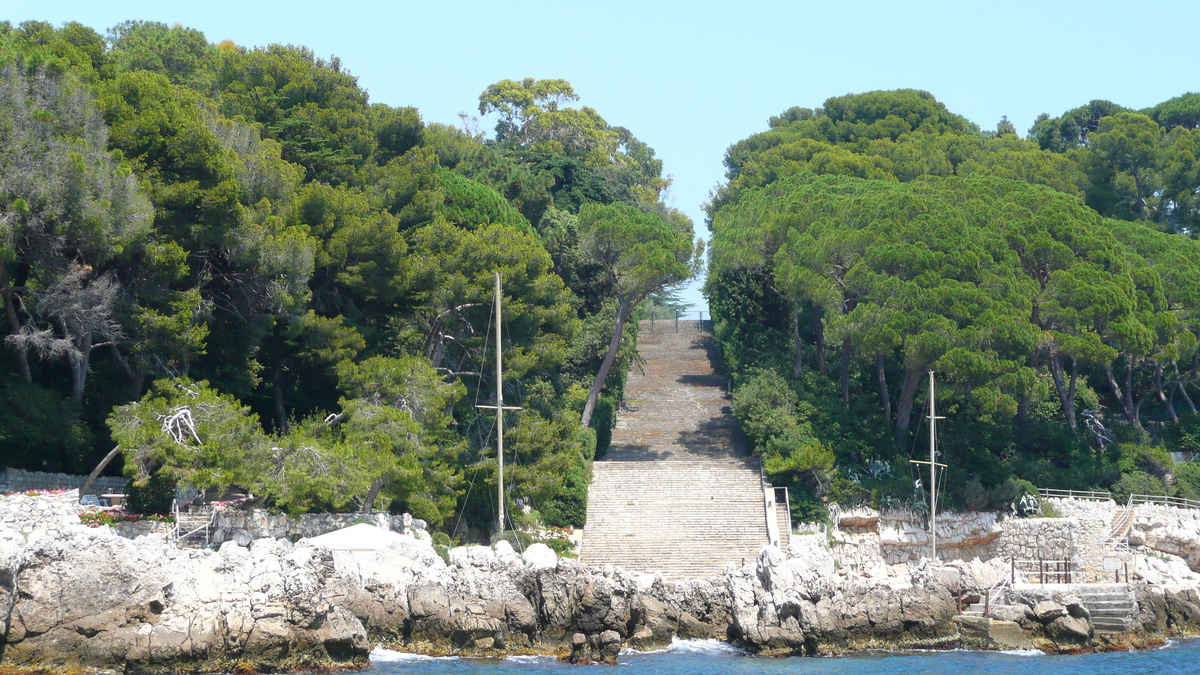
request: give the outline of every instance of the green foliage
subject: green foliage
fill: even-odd
[[[160,472],[152,475],[145,481],[141,483],[130,480],[125,489],[127,495],[126,508],[130,513],[146,515],[169,515],[172,511],[178,482],[168,474]]]
[[[1160,479],[1164,478],[1174,470],[1175,464],[1166,450],[1161,447],[1130,443],[1120,443],[1117,448],[1120,455],[1116,465],[1123,473],[1128,474],[1139,472],[1154,475]]]
[[[1161,479],[1151,474],[1139,471],[1122,474],[1121,479],[1112,485],[1111,490],[1114,500],[1120,504],[1126,502],[1131,494],[1136,494],[1157,496],[1162,495],[1170,495],[1171,492]]]
[[[99,511],[97,512],[87,512],[79,514],[80,523],[88,527],[112,526],[122,522],[136,522],[147,521],[163,523],[174,523],[174,517],[155,514],[124,513],[116,511]]]
[[[529,534],[525,532],[516,530],[506,530],[502,532],[493,534],[490,542],[493,546],[500,541],[507,541],[516,551],[521,552],[528,548],[534,541],[533,537]]]
[[[204,93],[210,92],[214,80],[217,61],[217,50],[209,44],[200,31],[179,26],[171,27],[159,22],[126,21],[110,30],[111,58],[114,66],[120,70],[143,70],[163,74],[175,84],[185,85]]]
[[[47,471],[79,474],[91,470],[85,459],[93,441],[92,433],[81,417],[81,412],[70,399],[55,391],[34,383],[27,383],[10,373],[2,373],[0,377],[0,457],[4,457],[6,466],[33,471]]]
[[[439,211],[448,221],[467,227],[496,223],[505,225],[517,229],[532,232],[532,228],[524,216],[496,191],[482,184],[449,171],[443,171],[441,175],[441,184],[444,191],[444,202]]]
[[[707,289],[722,357],[740,387],[760,368],[793,375],[797,399],[778,402],[777,416],[807,424],[818,442],[831,444],[838,465],[848,468],[868,457],[891,457],[912,447],[926,370],[938,373],[938,409],[950,420],[940,428],[951,493],[961,505],[992,509],[1007,501],[1014,480],[1029,479],[1055,487],[1104,488],[1134,470],[1166,479],[1170,460],[1151,444],[1183,449],[1190,439],[1180,383],[1194,381],[1197,333],[1187,322],[1200,300],[1190,276],[1198,258],[1192,240],[1161,232],[1191,232],[1197,179],[1187,96],[1140,115],[1097,101],[1055,120],[1040,118],[1028,142],[1004,125],[983,134],[921,92],[897,91],[852,95],[828,101],[822,110],[792,109],[770,121],[770,129],[731,146],[726,158],[729,179],[708,206],[714,236]],[[876,500],[881,490],[848,473],[833,480],[830,498],[853,502]],[[1096,410],[1110,434],[1139,448],[1136,452],[1098,452],[1082,412]],[[767,414],[743,419],[752,440]],[[893,431],[891,443],[877,433],[881,426],[863,419],[883,420]],[[1153,222],[1150,227],[1101,217]],[[903,500],[901,485],[885,493]]]
[[[263,450],[267,443],[255,415],[230,396],[214,391],[206,383],[180,379],[158,380],[142,400],[115,409],[107,420],[112,436],[125,452],[127,473],[137,485],[146,485],[151,477],[160,473],[179,482],[201,488],[255,484],[268,471]]]
[[[1176,486],[1179,496],[1189,499],[1200,501],[1200,463],[1195,462],[1179,463],[1176,466],[1175,479],[1176,477]]]
[[[0,395],[17,404],[0,413],[0,452],[8,465],[87,472],[115,441],[124,451],[122,466],[140,488],[159,475],[196,487],[236,484],[285,511],[353,509],[369,492],[436,524],[459,512],[473,528],[490,520],[481,506],[464,499],[464,474],[491,481],[486,420],[471,404],[495,389],[489,358],[491,281],[498,270],[504,279],[504,387],[525,412],[510,419],[510,492],[561,525],[582,523],[596,434],[579,428],[580,391],[599,371],[616,309],[616,278],[586,254],[579,211],[587,202],[634,204],[668,240],[669,260],[641,260],[635,283],[679,277],[694,253],[689,221],[657,201],[668,182],[652,149],[590,108],[563,108],[575,95],[566,81],[507,82],[489,89],[486,105],[509,121],[510,135],[494,143],[442,124],[425,125],[418,110],[375,104],[336,58],[322,59],[304,47],[213,45],[196,29],[132,20],[110,30],[109,40],[78,24],[0,23],[0,123],[7,150],[0,159],[0,289],[7,317]],[[634,350],[635,327],[617,331],[618,352],[608,362],[623,372]],[[600,436],[607,435],[622,383],[618,377],[604,388]]]

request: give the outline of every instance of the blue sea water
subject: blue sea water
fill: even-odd
[[[372,654],[373,667],[363,672],[368,675],[531,675],[549,672],[625,675],[714,675],[727,673],[742,675],[1061,675],[1200,674],[1200,639],[1172,642],[1164,648],[1151,651],[1058,656],[1049,656],[1036,652],[976,652],[968,651],[872,653],[830,658],[779,658],[751,657],[715,641],[677,642],[667,651],[648,653],[623,652],[616,667],[600,666],[585,667],[568,665],[550,657],[515,657],[499,660],[420,657],[377,649]]]

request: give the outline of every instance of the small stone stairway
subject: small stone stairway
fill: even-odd
[[[983,618],[985,611],[985,603],[981,601],[969,605],[968,607],[961,612],[961,616],[966,616]],[[992,608],[999,604],[1005,604],[1002,602],[1005,598],[992,598],[991,607]]]
[[[1127,540],[1134,521],[1134,509],[1131,505],[1126,507],[1119,507],[1114,511],[1105,545],[1106,550],[1113,551],[1128,550]]]
[[[786,509],[791,506],[777,501],[775,511],[777,530],[779,537],[779,548],[786,553],[790,542],[790,532],[789,525],[790,521]]]
[[[1098,633],[1113,633],[1127,631],[1135,619],[1138,612],[1136,597],[1129,586],[1125,585],[1106,584],[1093,587],[1084,586],[1077,588],[1076,593],[1089,613],[1094,630]]]
[[[718,576],[727,562],[750,562],[768,541],[766,500],[758,461],[745,450],[725,392],[725,378],[717,372],[715,350],[711,336],[693,321],[680,322],[677,334],[670,322],[659,322],[654,331],[647,321],[640,326],[638,350],[645,363],[631,365],[625,391],[626,402],[618,414],[609,452],[594,463],[580,560],[589,565],[610,564],[634,571],[657,573],[670,580]]]
[[[202,548],[207,545],[212,534],[210,523],[213,515],[208,508],[201,508],[193,507],[186,510],[181,510],[177,515],[177,530],[179,537],[175,543],[179,548]]]
[[[1082,604],[1088,611],[1092,625],[1096,633],[1116,633],[1128,631],[1138,612],[1136,597],[1128,585],[1101,584],[1073,586],[1071,590],[1080,600]],[[962,616],[984,617],[985,605],[982,600],[972,604],[962,612]],[[994,613],[997,606],[1007,604],[1007,593],[1001,592],[993,595],[990,604],[990,610]]]

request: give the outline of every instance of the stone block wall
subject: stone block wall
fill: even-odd
[[[1049,504],[1057,511],[1060,516],[1067,518],[1075,518],[1096,519],[1111,523],[1117,506],[1113,500],[1088,500],[1072,498],[1047,498],[1042,500],[1044,504]]]
[[[53,533],[61,532],[69,526],[79,524],[78,490],[70,490],[62,493],[34,496],[15,494],[0,498],[0,526],[25,533],[40,530]]]
[[[1105,521],[1093,518],[1011,518],[1004,521],[1003,531],[991,548],[992,557],[1021,560],[1056,559],[1067,559],[1073,562],[1073,581],[1081,582],[1099,580],[1104,576],[1103,568],[1105,555],[1104,543],[1108,533],[1109,524]]]
[[[165,536],[171,536],[174,531],[174,523],[149,520],[141,520],[143,521],[125,522],[120,522],[116,523],[112,526],[114,531],[120,536],[131,539],[152,534],[161,534]]]
[[[7,468],[0,476],[0,494],[22,492],[34,490],[67,490],[80,488],[87,477],[62,473],[35,472],[11,468]],[[122,477],[114,477],[102,476],[97,478],[89,490],[90,494],[122,493],[129,479]]]
[[[1083,582],[1103,576],[1104,544],[1108,531],[1112,507],[1095,502],[1080,504],[1067,504],[1060,510],[1073,514],[1071,518],[1004,518],[996,513],[950,512],[939,515],[937,526],[938,556],[943,560],[963,560],[999,558],[1025,560],[1070,559],[1074,564],[1074,576]],[[860,567],[869,567],[880,562],[892,565],[914,562],[930,555],[930,542],[926,526],[917,514],[901,512],[876,512],[862,508],[839,512],[841,530],[835,533],[833,547],[840,563]]]
[[[1129,536],[1129,544],[1137,546],[1141,546],[1180,557],[1193,572],[1200,572],[1200,510],[1152,504],[1140,504],[1135,507],[1134,520]]]
[[[243,546],[258,538],[297,539],[317,536],[361,522],[367,522],[392,531],[403,532],[410,528],[424,530],[427,524],[406,514],[392,514],[385,512],[376,512],[369,514],[350,513],[330,514],[304,514],[298,519],[282,514],[272,513],[262,510],[253,509],[246,511],[225,511],[217,514],[211,541],[216,544],[232,540]]]

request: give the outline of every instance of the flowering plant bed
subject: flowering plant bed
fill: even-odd
[[[171,523],[175,522],[172,516],[152,514],[148,515],[125,513],[125,512],[109,510],[105,511],[87,512],[79,514],[81,523],[90,527],[99,527],[105,525],[111,526],[123,522],[133,522],[148,521],[166,523]]]
[[[240,499],[225,501],[214,501],[208,502],[208,505],[213,512],[221,513],[227,510],[237,510],[246,499]]]
[[[571,538],[573,529],[551,526],[547,526],[532,533],[534,540],[546,544],[558,555],[568,557],[576,557],[575,546]]]
[[[54,496],[61,495],[69,491],[68,489],[44,490],[46,489],[36,489],[32,490],[18,491],[4,494],[5,497],[20,496],[27,496],[31,497],[42,496]]]

